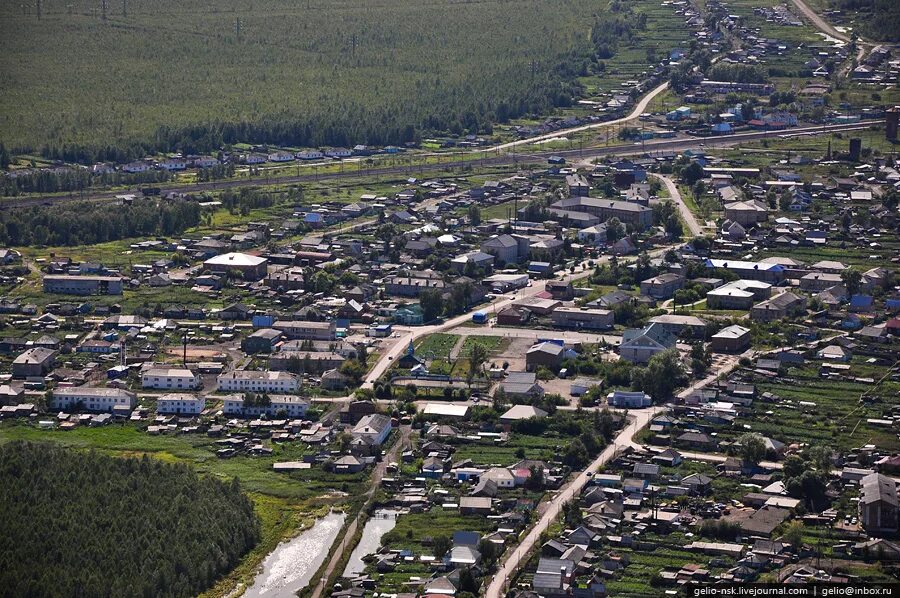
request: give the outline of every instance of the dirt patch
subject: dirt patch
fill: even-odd
[[[217,349],[203,348],[196,348],[188,347],[186,351],[189,359],[193,358],[196,360],[208,360],[213,361],[220,360],[224,361],[227,357],[225,353]],[[174,356],[182,356],[184,351],[182,348],[172,347],[166,349],[166,354]]]

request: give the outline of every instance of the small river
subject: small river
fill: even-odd
[[[295,537],[278,545],[264,560],[262,572],[257,575],[252,586],[242,595],[248,598],[295,598],[296,592],[309,584],[312,577],[325,560],[345,520],[345,513],[331,513],[315,521],[313,526]]]
[[[396,524],[396,516],[400,513],[390,510],[377,510],[367,521],[363,529],[360,541],[355,548],[351,555],[343,573],[343,577],[352,577],[363,573],[365,565],[362,559],[367,556],[376,553],[380,546],[383,535],[394,528]]]

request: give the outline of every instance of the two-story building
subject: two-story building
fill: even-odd
[[[257,402],[248,402],[243,395],[227,396],[223,401],[223,413],[230,416],[253,417],[259,416],[264,414],[271,417],[277,416],[280,412],[291,418],[303,418],[309,407],[309,401],[303,397],[280,395],[268,395],[268,402],[263,398],[258,399]]]
[[[163,390],[194,390],[198,389],[203,385],[200,376],[193,371],[187,368],[152,367],[144,371],[142,375],[142,387]]]
[[[205,408],[205,400],[202,396],[186,393],[170,393],[158,397],[156,400],[158,414],[186,415],[200,415]]]
[[[299,377],[286,371],[271,371],[237,370],[221,374],[217,378],[218,390],[222,392],[288,393],[294,393],[299,391],[300,383]]]
[[[119,407],[132,411],[137,404],[136,394],[123,389],[90,387],[67,387],[55,389],[49,406],[54,410],[68,411],[78,408],[91,412],[113,412],[114,408]]]

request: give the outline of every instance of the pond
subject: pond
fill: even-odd
[[[309,584],[312,577],[325,560],[345,520],[345,513],[331,513],[315,521],[313,526],[291,539],[281,543],[267,556],[263,563],[263,570],[256,576],[253,585],[242,595],[249,598],[295,598],[296,592]]]
[[[396,524],[396,516],[400,513],[389,510],[377,510],[367,521],[363,529],[360,541],[355,548],[351,555],[343,573],[343,577],[351,577],[361,574],[366,566],[362,559],[366,556],[373,554],[379,549],[383,535],[394,528]]]

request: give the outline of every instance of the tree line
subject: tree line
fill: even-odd
[[[167,235],[179,234],[187,229],[198,225],[201,220],[201,208],[196,202],[181,200],[157,202],[143,201],[114,207],[106,204],[79,202],[0,211],[0,244],[7,246],[70,246],[100,243],[142,236]]]
[[[23,193],[50,193],[85,190],[95,186],[128,186],[166,182],[172,179],[172,175],[169,171],[152,169],[141,173],[128,173],[120,171],[94,173],[86,169],[67,168],[55,169],[40,168],[27,172],[20,172],[13,176],[0,177],[0,192],[4,196],[16,196]],[[211,175],[218,170],[205,169],[201,171],[201,180],[210,180],[224,177]]]
[[[185,464],[169,464],[150,458],[118,458],[71,450],[54,445],[18,441],[0,447],[0,501],[5,515],[0,519],[0,585],[8,595],[44,597],[67,596],[193,596],[209,588],[258,542],[261,530],[251,502],[236,479],[229,483],[210,477],[200,477]]]

